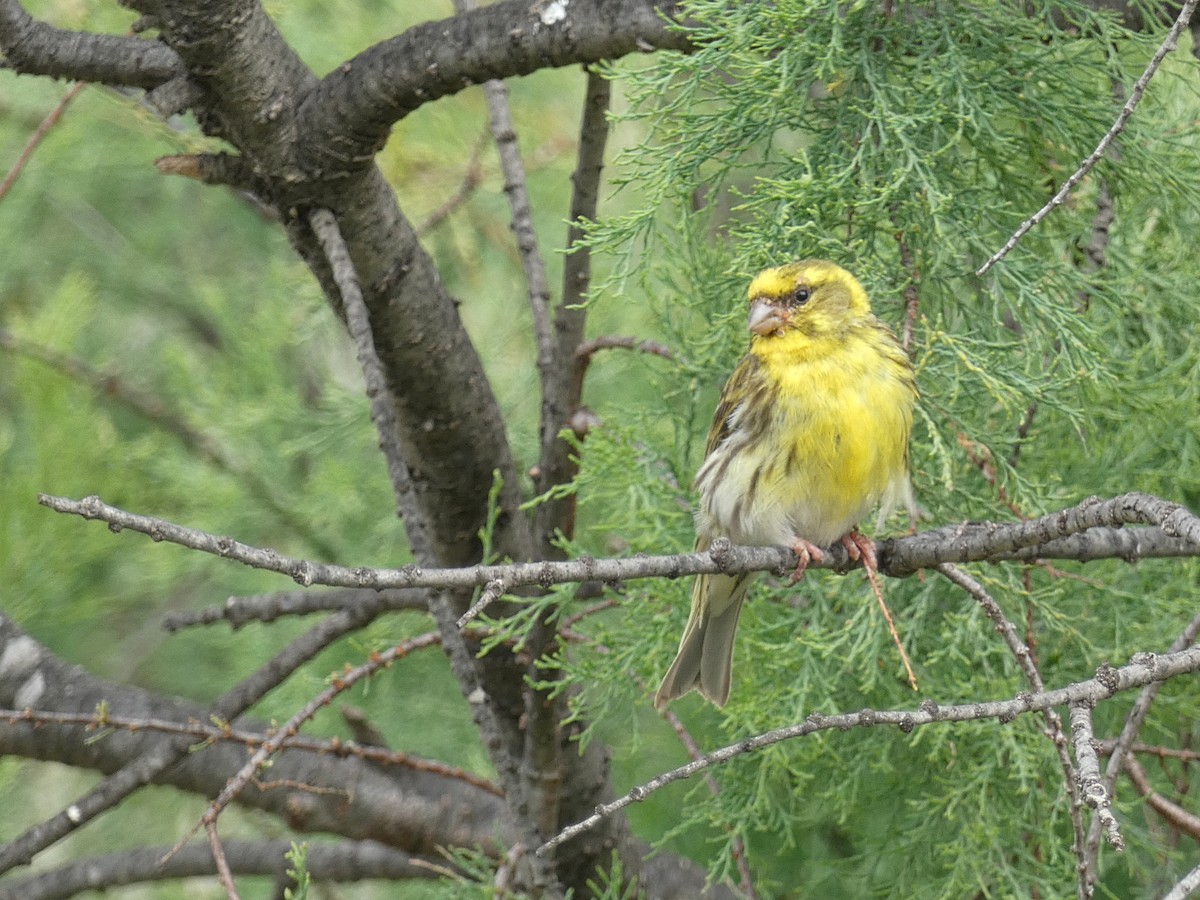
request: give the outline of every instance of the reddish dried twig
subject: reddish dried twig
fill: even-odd
[[[417,236],[423,236],[449,218],[472,195],[483,181],[482,152],[487,140],[486,132],[475,142],[466,172],[457,190],[416,227]]]
[[[30,137],[22,151],[0,184],[0,200],[2,200],[20,175],[39,145],[54,126],[62,117],[71,103],[88,84],[87,82],[78,82],[72,86],[55,107],[39,124]]]
[[[959,445],[964,449],[970,462],[978,469],[985,480],[996,492],[998,499],[1015,515],[1022,520],[1027,520],[1028,516],[1010,499],[1003,485],[999,484],[994,458],[989,448],[974,441],[960,431],[956,436]]]
[[[382,653],[376,654],[365,663],[333,678],[333,684],[302,707],[273,735],[265,740],[259,748],[212,802],[203,817],[177,844],[172,853],[188,841],[201,826],[208,828],[215,823],[220,814],[256,775],[262,765],[283,746],[284,742],[295,735],[301,726],[336,697],[361,680],[371,676],[413,651],[440,641],[439,633],[432,632],[405,641]]]
[[[211,851],[218,873],[219,880],[226,892],[227,900],[240,900],[233,878],[232,873],[216,830],[215,823],[209,821],[205,826]]]

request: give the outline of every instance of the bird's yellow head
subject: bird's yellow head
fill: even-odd
[[[758,338],[784,335],[792,331],[799,331],[814,337],[839,331],[853,321],[869,316],[871,312],[867,295],[855,277],[834,263],[823,260],[803,260],[763,271],[752,280],[748,293],[750,308],[748,328]]]

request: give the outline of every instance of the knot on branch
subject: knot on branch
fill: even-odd
[[[727,538],[722,536],[714,539],[709,548],[709,554],[721,571],[725,571],[730,564],[732,552],[732,542]]]
[[[1120,689],[1120,679],[1118,671],[1106,662],[1096,669],[1096,680],[1107,692],[1109,696],[1114,694]]]
[[[295,582],[304,587],[308,587],[312,585],[314,580],[314,573],[310,564],[305,561],[300,561],[292,570],[289,574]]]

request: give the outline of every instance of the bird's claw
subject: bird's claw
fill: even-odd
[[[804,539],[797,536],[792,543],[791,548],[798,558],[798,563],[790,579],[793,584],[802,579],[808,566],[812,562],[821,563],[824,559],[825,555],[822,549],[816,545]]]
[[[862,561],[865,569],[869,572],[878,572],[878,566],[875,542],[870,538],[863,535],[857,531],[852,531],[842,537],[840,541],[853,561]]]

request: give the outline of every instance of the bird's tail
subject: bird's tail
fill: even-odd
[[[752,574],[730,575],[698,575],[693,591],[690,614],[678,651],[655,696],[654,705],[659,708],[694,689],[718,706],[724,706],[730,692],[734,639],[743,601],[753,578]]]

